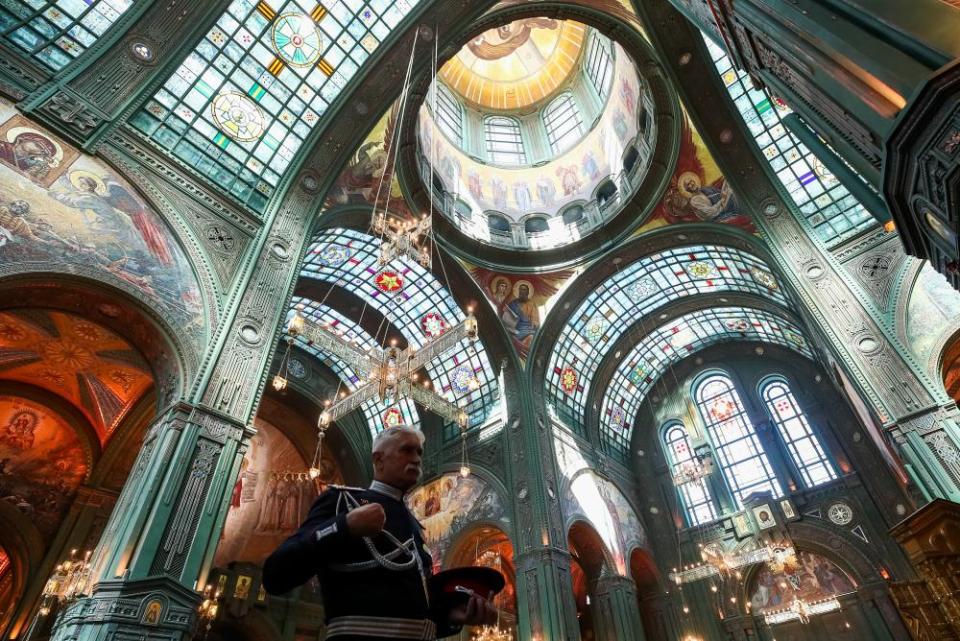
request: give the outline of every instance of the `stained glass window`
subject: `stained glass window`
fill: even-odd
[[[0,33],[5,43],[30,55],[44,66],[54,71],[60,70],[97,41],[132,5],[132,0],[3,0],[0,4]]]
[[[429,104],[432,108],[436,104],[435,119],[441,129],[450,140],[458,145],[462,144],[463,132],[463,112],[460,103],[453,97],[448,89],[437,80],[431,86],[432,90],[436,93],[435,102],[431,93]]]
[[[590,390],[595,372],[613,344],[632,327],[641,332],[640,319],[674,300],[692,295],[729,292],[742,292],[762,296],[782,306],[789,305],[784,292],[766,264],[757,256],[738,249],[717,245],[693,245],[668,249],[641,259],[624,267],[593,290],[571,316],[559,335],[547,369],[546,384],[547,397],[556,415],[572,429],[582,434],[582,425],[585,414],[584,404]],[[572,393],[565,393],[560,386],[560,373],[566,365],[575,368],[580,374],[580,387]]]
[[[837,479],[837,474],[816,434],[815,434],[785,380],[778,377],[764,382],[761,386],[761,393],[774,424],[787,449],[792,460],[800,472],[807,487],[812,487]]]
[[[791,112],[789,108],[764,90],[754,89],[748,76],[736,70],[725,52],[705,36],[705,40],[716,67],[733,101],[761,151],[802,214],[827,246],[832,246],[877,226],[876,220],[816,157],[783,126],[781,118]]]
[[[525,165],[527,161],[519,124],[515,119],[503,117],[486,117],[484,121],[484,129],[488,161],[496,164],[510,166],[516,166]]]
[[[380,240],[361,232],[349,229],[332,228],[321,231],[314,240],[301,273],[301,277],[318,279],[341,287],[357,296],[382,315],[402,334],[410,346],[420,349],[431,336],[432,332],[440,331],[440,321],[451,327],[466,317],[449,292],[432,273],[406,258],[398,259],[386,266],[400,285],[387,292],[376,284],[385,270],[378,265]],[[448,400],[464,407],[468,414],[471,428],[476,428],[495,416],[500,394],[498,384],[484,347],[479,340],[472,343],[465,339],[457,348],[434,360],[426,369],[435,389]],[[457,426],[451,423],[444,426],[444,439],[455,439],[459,433]]]
[[[775,497],[782,496],[782,490],[757,435],[744,410],[738,393],[731,380],[724,375],[716,374],[703,379],[695,388],[694,395],[700,415],[707,427],[708,434],[715,448],[720,468],[739,506],[742,507],[745,499],[754,492],[768,491]]]
[[[314,0],[234,0],[201,42],[131,122],[141,133],[253,209],[262,211],[270,195],[312,129],[358,70],[419,0],[339,0],[321,3]]]
[[[601,447],[625,460],[628,456],[633,421],[643,400],[656,382],[673,364],[703,348],[724,341],[758,341],[788,347],[807,357],[812,358],[808,344],[799,327],[785,317],[763,310],[739,307],[701,309],[666,322],[644,333],[635,346],[618,362],[617,369],[605,388],[599,414]]]
[[[612,83],[613,67],[613,59],[610,52],[610,41],[596,32],[592,32],[588,51],[586,69],[587,75],[598,95],[604,100],[608,97]]]
[[[288,318],[293,315],[293,308],[299,308],[301,314],[328,327],[367,352],[378,345],[373,338],[357,324],[332,308],[311,299],[294,296]],[[402,397],[397,403],[386,403],[376,400],[368,400],[361,408],[374,435],[395,421],[420,428],[418,409],[413,402]],[[339,377],[348,392],[356,391],[361,381],[359,376],[343,361],[327,352],[321,350],[298,336],[297,345],[302,349],[313,354]]]
[[[703,524],[717,519],[717,514],[704,478],[700,477],[683,483],[677,487],[686,516],[688,524],[692,526]],[[664,433],[664,440],[672,473],[675,478],[698,464],[694,454],[687,431],[681,423],[673,423],[667,427]]]
[[[584,129],[580,112],[571,94],[565,92],[549,103],[542,113],[549,143],[554,154],[559,154],[565,151],[580,141],[584,133]]]

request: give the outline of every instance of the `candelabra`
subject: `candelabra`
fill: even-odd
[[[87,551],[82,559],[76,558],[77,550],[72,550],[70,559],[58,564],[43,589],[39,611],[40,616],[47,616],[55,605],[62,605],[86,594],[90,577],[90,565],[89,560],[91,552]]]
[[[204,630],[204,637],[205,639],[217,617],[217,616],[222,595],[219,589],[215,589],[213,585],[208,584],[203,591],[203,599],[198,607],[198,614],[199,624]]]

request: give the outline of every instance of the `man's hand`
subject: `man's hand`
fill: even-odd
[[[386,516],[382,505],[375,503],[370,503],[365,505],[358,507],[349,512],[346,517],[347,526],[352,535],[358,537],[371,537],[381,533],[384,527]]]
[[[489,599],[485,599],[474,593],[470,597],[467,603],[452,609],[449,615],[449,623],[456,625],[491,625],[497,622],[497,611],[495,607]],[[490,598],[494,595],[491,591]]]

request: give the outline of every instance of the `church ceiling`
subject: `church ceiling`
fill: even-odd
[[[521,109],[549,97],[566,81],[578,62],[585,41],[586,25],[573,21],[563,21],[550,18],[526,18],[484,32],[472,39],[440,69],[440,78],[451,88],[475,106],[498,110]]]
[[[120,336],[100,325],[72,314],[42,309],[24,309],[0,313],[0,378],[39,386],[70,401],[87,417],[103,444],[133,405],[151,388],[153,381],[149,368],[142,355]]]
[[[154,143],[192,167],[252,209],[261,212],[301,146],[333,102],[366,61],[417,2],[404,0],[363,4],[333,3],[329,6],[310,0],[234,0],[196,47],[130,123]]]

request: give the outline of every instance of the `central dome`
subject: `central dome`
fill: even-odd
[[[437,210],[455,227],[455,235],[500,250],[544,252],[579,243],[616,218],[647,177],[658,139],[657,108],[650,86],[627,51],[595,29],[578,22],[545,17],[525,18],[484,32],[465,44],[438,72],[418,113],[416,165]],[[564,261],[577,252],[565,252]]]
[[[577,22],[538,17],[524,19],[486,31],[467,43],[441,70],[440,79],[452,90],[461,96],[470,106],[493,110],[513,110],[526,108],[549,97],[565,83],[579,60],[587,29],[584,25]]]

